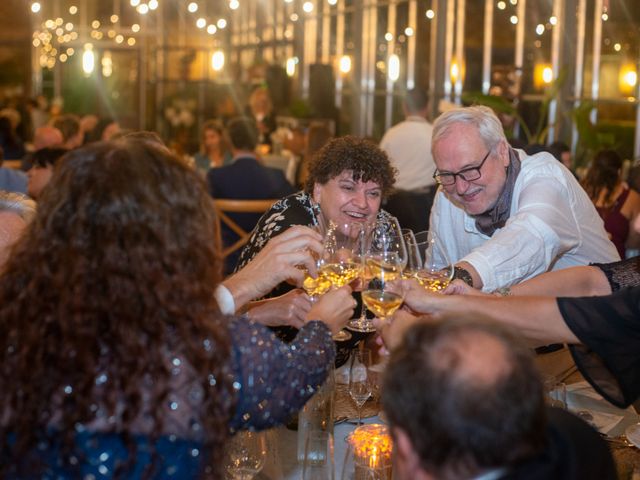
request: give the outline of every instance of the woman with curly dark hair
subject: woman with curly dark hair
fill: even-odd
[[[221,263],[214,245],[214,221],[211,200],[199,176],[164,149],[151,143],[125,139],[111,144],[96,144],[68,153],[57,165],[53,176],[57,187],[44,192],[35,218],[9,260],[0,281],[0,403],[2,407],[0,445],[0,478],[220,478],[221,451],[231,429],[266,428],[281,423],[304,404],[325,377],[335,355],[330,329],[338,331],[354,310],[348,289],[335,290],[327,302],[316,304],[307,317],[324,320],[307,322],[294,346],[282,345],[267,329],[246,319],[223,317],[215,299]]]
[[[602,150],[597,153],[582,184],[604,222],[605,228],[621,256],[624,260],[626,247],[636,248],[640,244],[640,240],[630,227],[630,223],[640,212],[640,194],[629,188],[628,184],[623,181],[622,174],[623,161],[617,152],[610,150]]]
[[[387,154],[374,143],[364,138],[353,136],[344,136],[331,139],[312,157],[304,190],[286,197],[275,203],[261,218],[241,254],[236,270],[241,269],[259,253],[270,239],[282,233],[294,225],[317,226],[320,212],[326,221],[341,224],[356,222],[364,223],[391,217],[388,213],[380,209],[381,203],[392,191],[397,171],[392,167]],[[303,316],[312,304],[302,290],[294,290],[290,284],[283,282],[269,293],[268,297],[278,297],[251,308],[247,315],[263,323],[270,322],[274,312],[287,311],[288,326],[299,327]],[[279,330],[283,338],[290,339],[296,334],[294,329],[285,327]],[[283,314],[276,317],[283,318]]]

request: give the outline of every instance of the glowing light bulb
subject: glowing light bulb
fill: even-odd
[[[216,71],[220,71],[222,70],[224,66],[225,58],[224,53],[221,51],[216,51],[212,54],[211,61],[211,65],[213,70]]]

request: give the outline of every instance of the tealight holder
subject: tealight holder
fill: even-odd
[[[352,433],[347,436],[347,448],[342,475],[342,480],[392,480],[392,441],[387,426],[379,424],[368,424],[357,427]]]

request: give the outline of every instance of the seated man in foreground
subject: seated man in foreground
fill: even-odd
[[[544,272],[595,262],[612,262],[620,259],[592,203],[573,175],[550,154],[543,152],[531,157],[510,147],[498,118],[488,107],[476,106],[451,110],[441,115],[434,124],[432,151],[437,168],[434,178],[442,187],[437,193],[430,221],[431,228],[438,237],[436,256],[456,265],[456,276],[474,287],[489,291],[509,286]]]
[[[607,446],[595,430],[578,418],[562,410],[544,407],[543,390],[529,350],[501,326],[492,324],[457,322],[418,323],[407,332],[401,345],[393,351],[384,378],[382,401],[394,437],[395,473],[400,480],[456,479],[616,479],[615,467]]]

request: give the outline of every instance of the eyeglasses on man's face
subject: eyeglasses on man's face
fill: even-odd
[[[441,185],[446,186],[451,186],[455,184],[458,177],[467,182],[473,181],[479,179],[481,176],[481,169],[489,156],[493,148],[491,148],[476,167],[471,167],[465,168],[457,172],[446,172],[442,173],[437,171],[433,174],[433,178]]]

